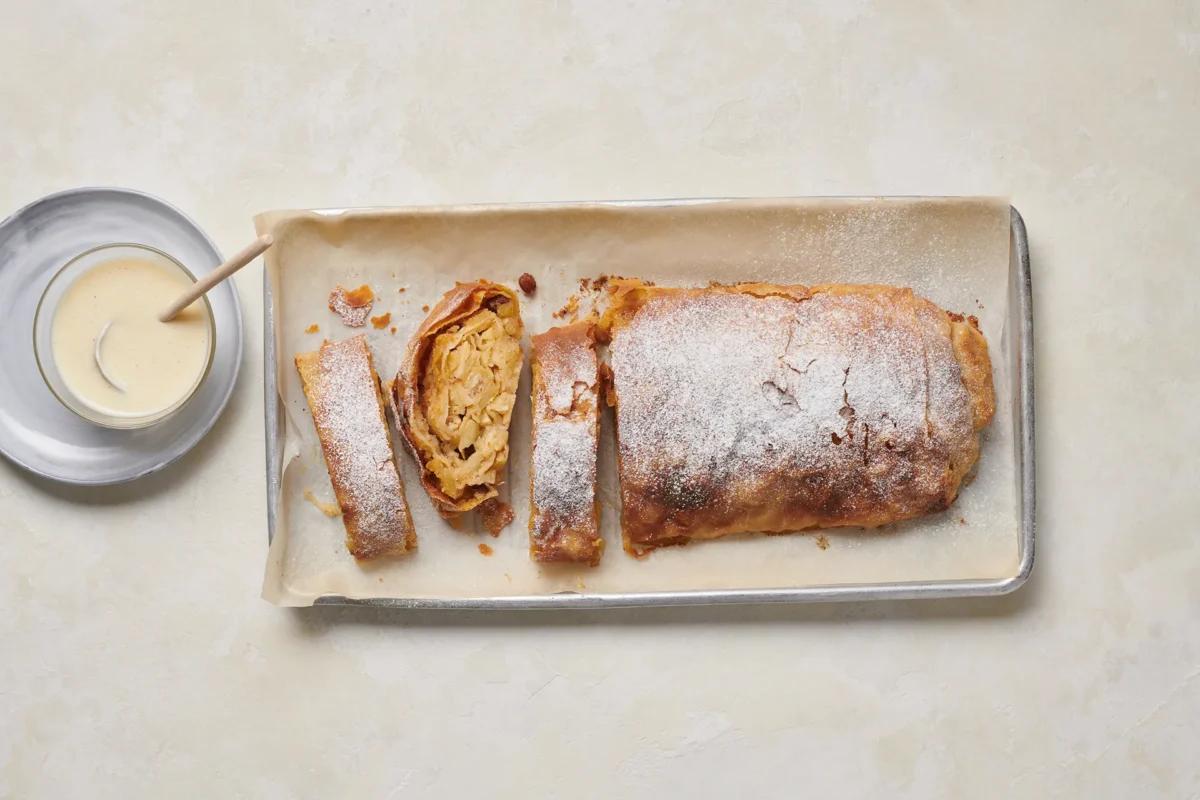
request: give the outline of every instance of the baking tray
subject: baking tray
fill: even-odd
[[[992,341],[994,361],[1004,359],[1011,376],[1009,397],[996,400],[1011,407],[1012,445],[1020,527],[1015,570],[998,578],[860,582],[768,588],[613,592],[565,591],[548,594],[519,594],[454,597],[349,597],[329,593],[313,598],[313,604],[338,604],[404,608],[474,609],[600,608],[681,605],[815,602],[986,596],[1005,594],[1023,585],[1033,568],[1035,548],[1034,409],[1031,275],[1026,231],[1022,216],[1010,205],[1006,317],[1001,338]],[[279,525],[285,438],[285,413],[278,383],[279,370],[275,302],[269,276],[264,276],[264,353],[268,542],[273,541]],[[768,200],[747,201],[730,197],[499,206],[458,206],[439,210],[449,215],[499,209],[518,212],[526,208],[532,215],[553,208],[596,208],[645,209],[735,202],[772,203]],[[348,213],[375,209],[329,209],[315,213],[336,217]],[[502,535],[525,537],[524,526],[520,519]],[[816,199],[780,199],[779,203],[820,202]],[[615,546],[605,558],[625,558]],[[410,503],[424,500],[409,488]],[[883,198],[867,198],[863,203],[880,202]]]

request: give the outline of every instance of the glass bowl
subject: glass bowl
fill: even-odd
[[[176,401],[166,407],[144,415],[109,413],[90,404],[75,394],[62,376],[55,362],[52,336],[54,320],[59,303],[66,292],[76,280],[90,270],[109,261],[126,258],[148,261],[170,270],[179,270],[191,283],[197,279],[184,265],[166,253],[150,246],[128,243],[115,243],[98,246],[83,252],[68,261],[51,279],[40,299],[36,310],[33,329],[34,353],[39,370],[49,390],[64,407],[93,424],[112,429],[135,429],[148,427],[165,419],[180,409],[193,397],[211,369],[216,345],[216,333],[212,310],[207,295],[200,298],[208,328],[208,344],[204,364],[192,386]]]

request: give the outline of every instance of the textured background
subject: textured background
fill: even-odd
[[[782,796],[833,791],[840,796],[1200,796],[1200,553],[1196,414],[1200,225],[1200,10],[1195,3],[662,3],[251,3],[7,2],[0,4],[0,214],[53,190],[84,184],[130,185],[166,197],[200,220],[228,253],[251,235],[251,214],[272,207],[705,195],[1010,193],[1031,228],[1037,322],[1039,557],[1030,585],[1012,597],[971,602],[491,615],[385,614],[350,610],[280,611],[257,599],[265,552],[259,275],[239,276],[248,333],[243,380],[216,431],[175,468],[129,488],[70,492],[0,467],[0,796],[465,796]]]

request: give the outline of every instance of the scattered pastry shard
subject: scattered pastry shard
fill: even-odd
[[[616,410],[623,538],[626,551],[639,556],[658,547],[742,532],[779,532],[838,526],[873,527],[942,510],[952,503],[979,454],[979,433],[992,419],[995,401],[986,340],[975,326],[900,287],[834,285],[810,287],[745,284],[694,289],[654,288],[633,279],[611,283],[611,303],[600,324],[608,340],[613,379],[608,398]]]
[[[504,478],[509,454],[509,428],[523,356],[520,345],[522,330],[518,299],[512,289],[484,280],[459,284],[441,299],[414,334],[392,388],[400,432],[421,469],[421,482],[441,515],[451,519],[495,497]]]
[[[364,335],[334,343],[324,342],[318,351],[298,354],[295,359],[346,530],[346,548],[358,559],[400,555],[416,548],[416,534],[394,459],[378,379]]]
[[[369,285],[364,284],[353,290],[348,290],[339,285],[331,292],[328,301],[328,308],[339,316],[347,327],[360,327],[364,326],[372,308],[375,299],[373,291]]]
[[[585,321],[551,329],[532,338],[532,427],[530,554],[535,561],[599,564],[605,544],[599,532],[599,510],[596,493],[599,422],[599,372],[592,322]]]

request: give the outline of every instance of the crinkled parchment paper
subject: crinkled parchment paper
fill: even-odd
[[[1007,202],[991,199],[706,201],[634,206],[596,204],[265,213],[255,219],[260,232],[272,231],[277,241],[266,257],[274,310],[278,385],[285,412],[282,488],[263,592],[268,600],[283,605],[308,605],[323,594],[360,598],[458,598],[514,595],[791,587],[839,584],[1009,577],[1017,571],[1020,525],[1009,345],[1010,212]],[[485,278],[513,286],[524,271],[537,278],[536,296],[521,299],[527,335],[560,323],[551,316],[578,288],[578,279],[606,274],[643,277],[668,286],[752,280],[782,283],[883,283],[910,287],[948,310],[977,315],[991,347],[999,408],[987,432],[977,476],[948,512],[876,531],[829,530],[789,536],[736,537],[661,550],[639,561],[621,550],[611,417],[606,411],[602,432],[600,489],[607,550],[598,568],[539,567],[528,558],[529,376],[526,364],[512,424],[509,493],[517,519],[494,540],[479,528],[457,531],[437,515],[417,480],[414,462],[395,444],[419,539],[419,551],[408,557],[359,566],[344,548],[342,520],[326,516],[302,496],[306,489],[329,503],[333,495],[292,357],[329,340],[367,332],[381,377],[393,376],[410,333],[453,282]],[[329,292],[338,284],[351,287],[370,283],[377,295],[373,316],[389,312],[395,329],[348,329],[326,307]],[[490,545],[494,555],[481,555],[479,543]]]

